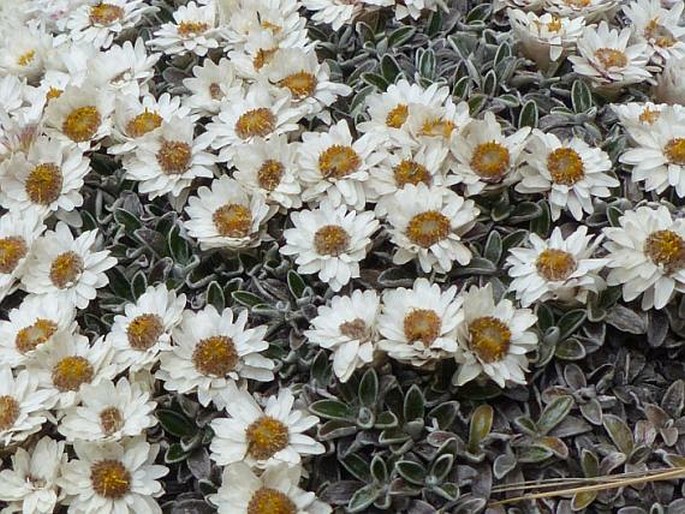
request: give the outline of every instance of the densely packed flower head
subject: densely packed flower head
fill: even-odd
[[[25,0],[0,3],[0,460],[1,512],[146,514],[215,511],[228,514],[325,514],[335,512],[483,512],[490,498],[493,478],[512,482],[584,472],[589,478],[625,464],[626,471],[649,469],[683,451],[685,262],[685,3],[665,0],[235,0]],[[601,348],[612,337],[630,343],[643,333],[649,345],[668,350],[668,367],[625,355],[625,346]],[[640,501],[601,493],[548,505],[555,512],[581,511],[597,500],[604,512]],[[647,455],[659,434],[668,448]],[[628,369],[607,372],[618,354]]]

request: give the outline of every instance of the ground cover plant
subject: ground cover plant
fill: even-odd
[[[129,514],[522,513],[685,514],[685,116],[685,3],[669,0],[194,0],[17,0],[0,6],[0,512]]]

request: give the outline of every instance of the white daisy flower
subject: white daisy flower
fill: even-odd
[[[360,276],[359,262],[364,259],[372,243],[371,237],[380,225],[371,211],[348,211],[345,205],[334,207],[330,202],[323,202],[317,210],[293,212],[289,215],[294,226],[282,232],[287,243],[279,249],[283,255],[295,255],[299,273],[308,274],[318,273],[318,277],[330,286],[333,291],[337,292],[352,279]]]
[[[139,383],[130,383],[126,377],[121,377],[116,384],[106,379],[96,385],[84,384],[81,390],[81,404],[65,410],[63,418],[59,421],[58,430],[69,442],[80,440],[101,442],[119,440],[125,437],[143,435],[145,430],[155,425],[158,421],[152,414],[157,404],[150,400],[150,391]]]
[[[299,466],[290,466],[283,464],[271,466],[258,476],[252,470],[249,466],[242,462],[237,462],[224,468],[222,480],[222,485],[216,493],[209,496],[209,501],[218,507],[218,514],[239,514],[243,513],[266,514],[331,514],[331,507],[316,499],[315,494],[298,488],[302,470]]]
[[[105,379],[111,379],[116,371],[111,364],[111,347],[100,338],[91,345],[87,337],[67,331],[61,331],[54,335],[50,344],[41,346],[27,363],[27,370],[38,378],[41,387],[52,392],[57,396],[58,403],[57,407],[61,409],[70,407],[78,403],[81,398],[81,386],[85,384],[96,384]]]
[[[299,0],[219,0],[219,7],[227,41],[233,46],[237,48],[248,46],[255,36],[264,33],[270,34],[278,41],[278,46],[291,48],[301,46],[298,42],[309,39],[307,35],[306,19],[299,15],[300,4]]]
[[[197,239],[202,249],[223,248],[235,250],[259,246],[265,231],[265,224],[271,213],[263,196],[257,193],[249,194],[237,180],[224,175],[213,181],[210,188],[203,186],[198,189],[197,196],[191,196],[185,209],[190,219],[184,222],[189,235]]]
[[[12,443],[24,441],[27,437],[39,431],[47,418],[47,410],[53,407],[55,400],[55,392],[49,389],[41,388],[38,379],[27,370],[20,370],[15,377],[8,366],[1,366],[0,371],[0,444],[6,448]]]
[[[623,11],[627,17],[638,39],[647,42],[652,52],[652,59],[660,64],[671,58],[685,58],[685,27],[680,26],[680,20],[685,6],[684,2],[678,2],[669,9],[662,7],[661,0],[636,0],[623,7]]]
[[[96,296],[96,290],[108,284],[109,281],[105,271],[116,265],[117,261],[108,250],[93,251],[96,242],[97,230],[87,231],[75,238],[66,224],[58,221],[55,230],[46,232],[44,236],[37,240],[33,248],[33,254],[28,261],[27,269],[21,279],[23,287],[27,292],[43,295],[50,295],[51,300],[64,301],[72,304],[79,309],[84,309]]]
[[[356,290],[349,296],[334,296],[329,305],[319,306],[316,317],[310,321],[310,329],[304,332],[308,342],[332,351],[331,359],[333,363],[333,371],[341,382],[347,382],[354,371],[365,366],[373,361],[376,344],[378,340],[377,325],[377,319],[380,307],[380,300],[375,290],[362,291]]]
[[[447,98],[442,106],[436,107],[431,105],[417,104],[410,105],[405,127],[415,142],[437,141],[448,146],[452,137],[460,132],[472,121],[468,104],[464,101],[454,104],[451,98]]]
[[[265,78],[276,87],[290,93],[294,106],[304,111],[307,116],[319,116],[329,123],[331,115],[325,110],[341,96],[348,96],[353,90],[347,85],[330,81],[330,70],[326,63],[320,64],[314,49],[305,51],[299,48],[281,48],[275,54],[272,60],[262,71]]]
[[[414,20],[418,20],[424,11],[435,11],[439,8],[448,13],[449,9],[445,0],[402,0],[404,1],[395,3],[395,19],[401,20],[409,16]],[[367,3],[383,6],[393,5],[393,3],[391,2],[380,0],[361,0]]]
[[[264,338],[267,328],[264,324],[253,328],[246,328],[248,318],[247,311],[242,311],[235,319],[231,308],[226,308],[220,314],[213,306],[209,305],[199,312],[185,311],[181,324],[173,330],[172,337],[174,344],[169,351],[163,352],[160,357],[161,365],[155,376],[164,382],[165,389],[183,394],[196,392],[200,403],[205,406],[212,402],[221,410],[234,400],[227,392],[235,381],[242,379],[250,379],[262,382],[268,382],[274,380],[274,362],[260,354],[270,346]]]
[[[373,140],[366,136],[353,140],[347,121],[341,120],[335,125],[331,126],[328,132],[305,132],[302,136],[299,161],[300,165],[299,177],[304,189],[302,199],[306,202],[319,202],[328,197],[334,205],[346,204],[357,210],[363,210],[366,203],[364,183],[369,177],[370,170],[383,159],[384,153],[375,151]]]
[[[324,446],[303,433],[319,423],[319,418],[299,409],[292,409],[295,399],[290,389],[281,387],[277,396],[268,397],[264,410],[259,406],[251,394],[245,389],[238,390],[232,382],[226,392],[231,401],[225,406],[229,417],[214,419],[210,425],[215,434],[210,444],[211,459],[222,466],[243,461],[252,468],[265,469],[279,463],[284,463],[290,466],[300,464],[302,455],[317,455],[324,452]]]
[[[363,12],[363,3],[356,1],[351,2],[347,0],[302,0],[302,5],[308,10],[314,12],[310,19],[317,24],[325,23],[330,25],[333,30],[337,31],[344,25],[349,23]]]
[[[264,195],[267,204],[271,205],[280,206],[282,211],[301,207],[301,187],[298,177],[299,169],[297,163],[299,143],[289,143],[287,135],[281,135],[267,140],[257,139],[252,143],[242,146],[236,153],[233,160],[236,170],[232,175],[248,193]]]
[[[417,186],[409,184],[395,193],[393,201],[387,205],[387,219],[392,243],[398,247],[392,259],[395,264],[404,264],[416,258],[423,272],[434,270],[440,273],[447,273],[452,267],[455,260],[463,266],[471,262],[472,254],[468,247],[462,242],[461,237],[473,227],[479,211],[472,200],[467,200],[450,190],[442,187],[428,188],[422,183]]]
[[[183,293],[177,296],[175,290],[169,290],[164,283],[155,286],[149,286],[135,303],[127,303],[124,307],[124,315],[115,316],[111,331],[106,337],[107,343],[111,345],[115,352],[114,359],[119,370],[127,369],[131,372],[152,368],[159,358],[160,351],[170,349],[171,332],[181,321],[186,302],[186,297]]]
[[[599,21],[600,19],[611,20],[618,9],[620,2],[617,0],[545,0],[544,10],[551,13],[559,16],[572,18],[579,17],[584,17],[587,23]]]
[[[609,251],[607,267],[612,268],[606,280],[609,286],[622,285],[623,299],[630,303],[642,294],[642,310],[663,309],[668,303],[675,292],[685,292],[685,219],[681,218],[673,219],[668,209],[664,205],[656,208],[645,206],[632,210],[628,210],[619,219],[620,227],[608,227],[603,230],[608,240],[603,245]]]
[[[531,248],[523,247],[511,248],[507,263],[510,267],[508,274],[513,279],[510,286],[523,307],[527,307],[536,302],[559,301],[566,303],[574,303],[586,304],[589,292],[598,293],[607,287],[604,281],[599,275],[600,270],[608,263],[608,259],[591,258],[604,236],[595,237],[587,235],[588,227],[580,225],[571,235],[563,236],[560,227],[555,227],[550,238],[545,241],[532,231],[528,237]]]
[[[74,512],[97,512],[123,514],[161,514],[162,510],[154,498],[161,496],[164,491],[158,479],[166,475],[169,470],[164,466],[154,464],[160,446],[147,443],[142,436],[120,442],[104,443],[77,442],[72,446],[77,457],[63,466],[60,484],[68,496],[67,501]]]
[[[516,186],[517,191],[528,194],[535,193],[547,193],[552,220],[556,220],[560,217],[562,210],[568,210],[576,220],[581,221],[585,213],[590,214],[594,213],[593,198],[605,198],[610,196],[610,188],[618,187],[620,183],[616,178],[608,174],[612,167],[612,162],[604,150],[590,146],[578,137],[562,142],[556,135],[535,129],[528,143],[524,155],[525,164],[519,170],[522,179]]]
[[[455,385],[460,386],[484,374],[503,388],[508,381],[517,384],[526,384],[525,372],[528,364],[525,354],[535,349],[538,342],[536,334],[529,329],[537,322],[537,318],[530,309],[516,309],[511,301],[505,299],[495,302],[491,283],[481,288],[473,287],[466,293],[462,295],[463,303],[463,316],[457,327],[456,333],[459,349],[456,357],[459,367],[453,378]]]
[[[192,1],[180,6],[173,13],[174,22],[165,23],[155,32],[153,37],[147,44],[162,50],[165,54],[174,55],[179,55],[191,52],[203,58],[209,50],[219,47],[221,34],[216,25],[216,7],[212,4],[198,6],[196,2]]]
[[[88,79],[96,84],[101,88],[111,89],[119,97],[148,95],[150,91],[149,84],[155,74],[155,66],[161,56],[160,52],[149,54],[142,38],[137,38],[134,44],[126,40],[121,46],[115,45],[106,51],[98,53],[93,60],[92,67],[88,69]]]
[[[34,210],[44,217],[59,209],[68,213],[83,204],[83,198],[80,191],[84,183],[84,177],[90,172],[90,161],[77,146],[67,144],[63,139],[51,139],[41,135],[33,143],[27,153],[19,153],[0,165],[4,169],[2,189],[0,201],[5,208],[19,210]]]
[[[140,182],[138,189],[140,193],[149,195],[150,200],[169,193],[176,198],[198,177],[213,178],[214,156],[207,152],[205,144],[198,138],[194,138],[195,123],[187,118],[174,117],[167,121],[163,121],[160,127],[139,138],[136,150],[124,156],[123,165],[126,171],[125,178]]]
[[[10,24],[3,24],[3,36],[0,46],[2,50],[0,54],[0,70],[4,75],[27,79],[31,83],[35,83],[44,72],[53,44],[53,37],[39,26],[22,24],[14,27]]]
[[[99,48],[109,48],[115,38],[119,36],[124,30],[129,29],[139,24],[143,16],[148,13],[157,11],[158,9],[150,6],[143,0],[105,0],[107,1],[88,2],[74,9],[65,23],[70,32],[70,37],[75,41],[83,41]]]
[[[28,87],[25,82],[13,75],[6,75],[0,79],[0,104],[7,113],[2,113],[9,118],[8,114],[14,112],[21,108],[24,104],[25,91]]]
[[[425,278],[415,279],[413,289],[399,288],[384,291],[382,299],[382,311],[378,320],[378,327],[381,337],[378,347],[394,359],[420,367],[432,368],[438,360],[453,357],[457,347],[454,331],[461,317],[462,300],[457,296],[457,287],[453,286],[443,292],[437,284],[432,284]]]
[[[21,278],[24,272],[34,244],[45,229],[41,218],[35,210],[29,209],[25,211],[9,211],[0,217],[0,302],[15,290],[17,285],[17,280]]]
[[[235,67],[229,59],[223,58],[216,64],[210,59],[205,59],[201,64],[192,68],[193,77],[184,79],[183,84],[191,93],[185,100],[185,105],[193,111],[204,115],[211,114],[217,114],[221,110],[222,102],[228,97],[236,94],[236,90],[242,86],[235,76]]]
[[[57,503],[63,499],[64,494],[56,484],[62,467],[67,461],[64,441],[56,441],[46,435],[39,440],[33,448],[28,451],[22,447],[18,448],[11,458],[11,466],[0,472],[0,482],[4,485],[0,490],[0,499],[8,504],[3,511],[7,513],[22,512],[37,514],[53,514]]]
[[[91,142],[99,140],[110,134],[111,116],[114,106],[114,96],[104,88],[98,88],[91,84],[80,87],[70,85],[65,88],[64,92],[49,102],[46,107],[44,120],[48,135],[64,138],[85,148],[89,147]]]
[[[450,148],[457,162],[453,170],[459,181],[465,185],[467,197],[478,194],[484,190],[496,187],[500,184],[506,185],[510,184],[518,178],[517,171],[520,161],[521,152],[524,148],[530,131],[530,127],[524,127],[508,136],[503,135],[501,126],[492,112],[487,111],[483,120],[473,120],[458,134],[451,139]]]
[[[681,109],[677,111],[670,109],[662,111],[658,119],[651,127],[650,131],[635,132],[633,136],[638,146],[623,153],[619,158],[620,162],[633,166],[630,176],[633,182],[645,182],[645,191],[655,191],[660,194],[670,186],[674,187],[677,196],[681,198],[685,196],[685,110]]]
[[[118,97],[113,118],[113,125],[111,139],[117,143],[110,146],[107,151],[112,155],[119,155],[134,151],[137,147],[140,139],[147,134],[160,127],[162,123],[171,121],[173,117],[182,118],[189,117],[190,108],[181,104],[181,97],[171,97],[168,93],[164,93],[157,100],[151,95],[146,95],[141,98],[130,95]]]
[[[632,28],[625,28],[620,31],[610,28],[606,22],[602,21],[597,28],[590,26],[586,26],[577,44],[579,55],[573,55],[568,58],[573,64],[574,71],[580,75],[589,78],[594,86],[615,89],[631,84],[643,82],[651,78],[651,74],[648,68],[649,53],[647,43],[643,42],[628,45],[632,32]]]
[[[547,69],[551,63],[556,63],[566,54],[574,48],[578,39],[581,35],[585,26],[585,21],[584,17],[564,18],[548,13],[538,15],[533,12],[525,12],[519,9],[509,9],[507,13],[514,34],[518,40],[525,56],[535,61],[540,68]]]
[[[75,320],[75,310],[70,303],[64,302],[45,301],[45,298],[39,295],[28,295],[17,308],[10,310],[8,314],[8,320],[0,320],[0,366],[7,365],[13,368],[26,365],[29,360],[36,350],[46,344],[49,346],[56,334],[62,331],[73,333],[77,327]]]
[[[388,150],[386,158],[378,164],[365,183],[368,201],[377,202],[376,209],[376,215],[385,216],[388,210],[387,206],[393,202],[395,193],[409,184],[413,185],[424,184],[429,187],[449,186],[456,182],[454,175],[448,174],[451,161],[449,154],[449,150],[446,146],[434,141],[430,141],[425,144],[404,146],[400,148]]]
[[[252,85],[245,94],[241,90],[236,90],[224,100],[221,111],[207,127],[207,132],[202,136],[211,142],[211,147],[219,151],[219,161],[231,163],[234,156],[241,144],[253,142],[260,138],[266,139],[297,130],[297,122],[301,115],[299,111],[291,107],[289,93],[274,98],[263,85]]]
[[[635,140],[634,133],[650,132],[654,123],[658,120],[663,110],[675,107],[664,104],[655,104],[651,102],[628,102],[619,104],[610,104],[611,108],[617,116],[622,126],[626,130],[633,140]]]
[[[439,109],[444,103],[450,93],[448,87],[434,83],[425,89],[420,84],[410,84],[405,78],[394,84],[390,85],[384,93],[373,92],[366,96],[365,101],[370,120],[359,123],[356,127],[360,132],[370,134],[378,145],[391,143],[397,146],[403,146],[413,142],[408,130],[406,123],[409,117],[410,107],[415,104],[423,105],[432,109]]]
[[[685,58],[679,59],[669,59],[666,63],[663,72],[657,76],[657,84],[654,90],[654,96],[656,100],[671,104],[685,104],[685,82],[682,78],[685,71]]]

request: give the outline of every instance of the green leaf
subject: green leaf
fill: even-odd
[[[384,411],[379,414],[376,418],[374,426],[379,429],[390,428],[396,427],[398,424],[398,420],[394,413],[390,411]]]
[[[523,229],[519,229],[507,235],[502,238],[502,254],[506,253],[511,248],[519,246],[525,241],[528,235],[528,231]]]
[[[406,394],[403,409],[403,413],[405,422],[411,421],[417,419],[423,419],[424,415],[425,402],[424,395],[416,384],[413,384]]]
[[[554,355],[558,358],[564,360],[573,361],[583,359],[586,355],[586,349],[576,338],[569,338],[562,341],[556,345]]]
[[[131,281],[131,291],[133,298],[138,298],[144,293],[147,288],[147,278],[145,272],[142,270],[138,270]]]
[[[573,109],[576,113],[580,113],[588,111],[593,105],[593,101],[591,91],[584,81],[579,79],[573,82],[571,93],[571,97]]]
[[[395,463],[395,468],[399,475],[407,481],[407,482],[418,485],[422,485],[425,481],[427,473],[425,468],[421,465],[413,461],[407,460],[400,460]]]
[[[492,275],[497,273],[498,269],[495,264],[486,259],[475,257],[465,266],[460,266],[452,270],[454,276],[475,275]]]
[[[454,461],[454,455],[450,454],[443,454],[438,457],[433,463],[430,470],[430,474],[437,482],[441,482],[445,478],[452,468]]]
[[[572,499],[571,504],[571,508],[573,512],[581,511],[587,508],[596,498],[598,494],[596,491],[585,491],[576,493],[575,493]]]
[[[596,455],[587,449],[583,449],[581,453],[581,466],[583,470],[585,477],[596,477],[600,475],[599,461]]]
[[[196,425],[189,419],[175,411],[168,409],[157,409],[155,414],[158,419],[160,424],[165,431],[170,434],[177,437],[191,437],[196,434],[197,429]]]
[[[389,54],[385,54],[382,58],[380,63],[382,75],[388,83],[393,83],[397,77],[401,72],[401,70],[397,62],[394,57]]]
[[[517,458],[519,463],[539,463],[553,456],[553,452],[546,448],[538,446],[528,446],[517,449]]]
[[[470,422],[468,446],[469,451],[474,454],[478,452],[478,447],[482,440],[484,440],[490,432],[492,427],[494,416],[494,410],[489,404],[481,404],[474,411]]]
[[[357,426],[353,423],[349,421],[339,420],[330,420],[318,426],[317,433],[318,439],[322,441],[330,440],[338,438],[347,437],[353,435],[357,432]]]
[[[365,461],[362,457],[355,453],[352,453],[337,460],[356,478],[365,483],[371,482],[372,478],[369,463]]]
[[[490,2],[486,2],[480,4],[475,7],[467,14],[466,19],[466,23],[471,24],[475,24],[478,22],[484,22],[490,15],[492,6]]]
[[[435,52],[431,49],[429,49],[424,51],[422,55],[420,56],[418,68],[421,76],[432,80],[435,74],[436,60]]]
[[[355,414],[348,405],[340,401],[332,399],[325,399],[314,402],[309,406],[309,410],[313,413],[321,417],[328,419],[342,420],[349,421],[354,419]]]
[[[118,208],[114,210],[113,216],[115,220],[118,224],[122,225],[127,233],[131,233],[135,230],[143,226],[142,223],[137,216],[122,208]]]
[[[497,66],[500,63],[506,58],[512,56],[512,49],[509,43],[505,41],[500,44],[495,54],[493,62],[493,66]]]
[[[467,101],[469,107],[470,115],[474,116],[480,112],[488,98],[487,95],[480,93],[476,93],[471,95]]]
[[[189,453],[183,450],[183,449],[179,443],[172,443],[166,450],[164,456],[164,462],[167,464],[171,464],[178,463],[184,461],[188,457]]]
[[[559,340],[563,341],[571,335],[582,325],[586,318],[586,309],[575,309],[577,310],[572,310],[564,314],[559,320],[558,325],[560,332]]]
[[[502,255],[502,239],[500,235],[496,230],[492,230],[488,236],[487,240],[484,247],[483,256],[494,264],[498,263]]]
[[[547,238],[550,231],[551,219],[549,208],[547,201],[543,199],[538,202],[538,204],[542,209],[542,214],[535,219],[530,221],[530,230],[538,235],[543,238]]]
[[[327,387],[330,381],[332,374],[332,366],[330,363],[328,353],[324,350],[320,350],[315,357],[311,366],[311,376],[320,386]]]
[[[539,205],[533,202],[521,202],[516,204],[513,211],[510,215],[509,220],[511,224],[521,223],[533,220],[537,218],[543,214],[542,209]]]
[[[361,74],[361,79],[366,83],[375,87],[382,92],[386,91],[389,85],[388,81],[381,75],[369,72],[365,72]]]
[[[530,127],[534,128],[538,126],[538,121],[539,117],[538,108],[536,102],[532,100],[526,102],[521,110],[518,121],[519,128],[526,127]]]
[[[445,401],[447,402],[442,402],[431,410],[428,414],[428,418],[434,419],[441,430],[445,430],[449,429],[456,418],[459,410],[459,404],[455,401]]]
[[[493,69],[487,72],[483,78],[483,81],[481,89],[484,94],[491,96],[495,96],[497,89],[497,77]]]
[[[169,232],[167,242],[170,256],[177,262],[183,264],[188,262],[191,252],[188,242],[180,236],[180,229],[179,225],[174,225]]]
[[[121,298],[133,301],[131,284],[118,266],[115,266],[108,271],[109,279],[109,286],[114,294]]]
[[[380,455],[376,454],[373,458],[371,462],[370,469],[371,474],[374,480],[378,483],[385,483],[388,479],[388,472],[387,467],[384,460]]]
[[[369,484],[356,491],[350,500],[347,506],[347,512],[351,513],[364,512],[378,497],[380,495],[381,489],[374,484]]]
[[[452,95],[457,98],[462,100],[466,98],[470,89],[471,79],[469,76],[464,76],[459,79],[455,84],[453,88]]]
[[[619,417],[612,414],[604,414],[602,422],[604,427],[617,448],[626,456],[630,454],[633,448],[634,444],[631,431],[625,422]]]
[[[563,395],[555,398],[545,407],[536,423],[539,433],[543,435],[548,433],[566,417],[572,408],[575,402],[570,395]]]
[[[305,289],[306,289],[306,284],[302,277],[297,273],[293,270],[289,270],[287,274],[287,283],[290,291],[293,296],[298,299],[302,297]]]
[[[231,295],[232,299],[237,302],[244,306],[251,307],[264,303],[264,299],[252,293],[245,291],[234,291]]]
[[[361,405],[371,408],[375,406],[378,401],[379,385],[378,377],[375,369],[371,368],[365,372],[360,381],[359,385],[358,394]]]
[[[206,304],[214,306],[219,313],[223,312],[225,305],[225,301],[224,292],[216,281],[212,281],[209,285],[206,292]]]
[[[416,32],[416,27],[412,25],[405,25],[391,32],[388,37],[388,47],[390,48],[402,45],[403,44],[413,37]]]
[[[554,316],[552,311],[550,307],[544,304],[540,303],[536,305],[536,313],[538,320],[538,327],[542,333],[546,332],[548,328],[555,326]]]

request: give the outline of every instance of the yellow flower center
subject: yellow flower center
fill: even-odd
[[[89,18],[91,25],[109,25],[117,21],[123,17],[125,13],[123,8],[119,6],[102,2],[90,8]]]
[[[52,163],[42,163],[34,167],[27,176],[25,184],[25,190],[27,195],[32,202],[43,205],[49,205],[58,199],[62,191],[63,181],[63,176],[59,167]]]
[[[591,0],[564,0],[564,4],[570,7],[579,8],[590,6]]]
[[[48,101],[53,99],[58,98],[62,95],[63,91],[63,90],[54,87],[50,87],[46,94],[46,98]]]
[[[425,248],[428,248],[446,238],[450,232],[450,220],[444,215],[437,211],[427,211],[416,215],[409,221],[406,231],[406,235],[412,243]]]
[[[4,431],[10,429],[18,419],[20,412],[20,405],[18,401],[11,396],[5,395],[0,397],[0,431]]]
[[[668,274],[681,270],[685,267],[685,240],[678,234],[670,230],[658,230],[650,234],[645,241],[644,252],[656,265],[662,266]]]
[[[486,363],[496,362],[503,359],[509,349],[511,341],[511,332],[507,325],[497,318],[489,316],[485,316],[476,319],[471,322],[468,328],[470,336],[470,347],[476,354],[480,360]]]
[[[253,67],[258,71],[266,65],[270,63],[278,49],[277,47],[275,48],[263,49],[259,49],[253,59]]]
[[[280,491],[273,489],[261,487],[253,494],[249,502],[247,509],[247,514],[295,514],[299,511],[296,505],[287,495]]]
[[[370,336],[369,329],[364,321],[360,318],[356,318],[352,320],[344,322],[338,326],[341,334],[352,340],[367,341]]]
[[[412,309],[405,317],[403,323],[404,333],[406,338],[409,342],[420,341],[428,348],[435,340],[439,334],[441,326],[441,320],[437,313],[433,310],[427,309]]]
[[[75,281],[79,278],[84,269],[84,261],[79,255],[72,251],[67,251],[57,256],[52,262],[49,276],[53,284],[60,289],[64,289],[73,285]]]
[[[560,18],[556,16],[553,16],[551,21],[546,24],[547,29],[549,32],[553,32],[556,33],[560,31],[562,27],[562,23]]]
[[[627,56],[622,52],[618,50],[610,48],[601,48],[595,51],[594,56],[601,64],[605,69],[614,68],[622,68],[627,66],[628,62]]]
[[[235,132],[241,139],[245,140],[252,137],[264,137],[273,132],[276,127],[277,119],[270,109],[262,107],[250,110],[242,114],[238,119],[235,125]]]
[[[248,452],[254,459],[261,460],[265,460],[270,458],[278,452],[286,448],[289,442],[289,432],[287,427],[280,421],[269,416],[262,416],[247,427],[246,432],[246,437],[248,448]]]
[[[27,254],[28,248],[24,239],[19,236],[9,236],[11,237],[0,238],[0,273],[5,274],[9,274],[16,268],[19,263]]]
[[[188,143],[180,141],[163,140],[156,155],[156,159],[163,172],[168,175],[179,175],[185,173],[188,169],[190,165],[192,157],[192,148]]]
[[[188,37],[199,34],[204,33],[209,27],[208,23],[200,22],[194,22],[182,21],[178,26],[178,33],[183,37]]]
[[[130,473],[123,464],[123,463],[117,460],[107,459],[96,462],[92,465],[90,478],[93,489],[99,496],[112,500],[116,500],[125,496],[131,489],[131,484],[132,478]]]
[[[423,136],[449,138],[456,126],[452,121],[444,119],[440,117],[434,117],[436,118],[431,118],[425,121],[422,126],[419,134]]]
[[[25,354],[36,349],[39,346],[44,343],[57,332],[58,326],[55,322],[42,318],[38,318],[33,324],[19,330],[15,338],[15,346],[20,353]]]
[[[659,23],[659,18],[654,18],[645,26],[644,33],[644,38],[661,48],[671,48],[677,41],[671,32],[666,27]]]
[[[325,225],[317,230],[314,236],[314,247],[319,255],[338,256],[345,252],[348,248],[351,240],[349,235],[345,229],[338,225]]]
[[[211,83],[209,86],[209,91],[210,97],[214,100],[221,100],[224,96],[222,92],[220,84],[216,83]]]
[[[558,249],[546,249],[537,257],[535,265],[538,272],[542,277],[549,281],[561,281],[565,280],[575,271],[577,264],[572,254]]]
[[[131,348],[136,350],[145,351],[152,347],[159,339],[164,332],[163,321],[157,314],[147,313],[135,317],[128,325],[126,330],[128,342]]]
[[[136,138],[138,138],[161,126],[163,119],[156,111],[150,111],[146,108],[144,111],[133,118],[127,123],[126,130],[129,136]]]
[[[322,177],[328,179],[340,179],[358,170],[361,165],[361,158],[353,148],[349,146],[338,145],[336,144],[328,148],[320,154],[318,163]]]
[[[249,236],[252,225],[252,216],[249,207],[239,204],[227,204],[217,209],[212,216],[214,224],[219,234],[226,237],[241,238]]]
[[[125,423],[121,411],[116,407],[108,407],[100,412],[99,416],[100,420],[100,425],[105,435],[111,435],[121,429]]]
[[[317,79],[313,74],[305,71],[300,71],[300,72],[289,75],[278,82],[278,85],[283,88],[287,88],[291,93],[294,100],[300,100],[310,96],[314,93],[317,85]]]
[[[427,168],[421,164],[415,161],[406,158],[393,168],[393,172],[396,184],[400,188],[408,184],[417,185],[422,182],[427,185],[431,185],[431,176]]]
[[[642,112],[639,117],[639,121],[650,125],[657,121],[660,115],[660,110],[653,110],[648,107],[646,107]]]
[[[260,187],[268,191],[274,191],[280,183],[285,170],[285,169],[282,163],[276,160],[268,159],[263,162],[257,173],[257,180]]]
[[[208,376],[225,377],[227,374],[235,369],[239,361],[239,357],[234,342],[230,337],[224,336],[214,336],[203,339],[197,343],[192,356],[192,361],[197,371],[203,375]]]
[[[496,181],[501,179],[509,167],[510,163],[510,157],[509,150],[501,144],[495,141],[490,141],[476,146],[471,159],[470,165],[477,175],[488,181]]]
[[[74,142],[83,142],[88,141],[94,137],[101,123],[101,118],[100,114],[95,106],[85,106],[75,109],[66,117],[62,125],[62,132]]]
[[[30,64],[34,60],[36,52],[35,50],[29,50],[20,56],[17,60],[17,64],[20,66],[26,66]]]
[[[263,20],[260,24],[262,28],[269,30],[273,33],[276,34],[282,31],[282,27],[274,23],[267,20]]]
[[[52,370],[52,381],[54,386],[61,392],[72,391],[77,391],[82,384],[91,382],[94,376],[94,370],[91,364],[86,358],[79,356],[69,356],[59,360]]]
[[[394,108],[389,111],[386,117],[386,126],[397,129],[403,126],[407,119],[409,114],[408,106],[405,104],[397,104]]]
[[[579,154],[574,150],[570,148],[557,148],[548,155],[547,160],[547,167],[554,183],[562,185],[570,186],[583,179],[585,175],[583,162]]]
[[[685,165],[685,138],[672,138],[665,146],[664,153],[668,157],[670,164]]]

